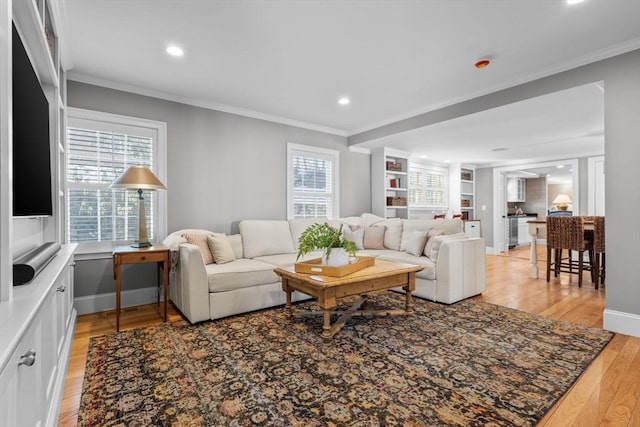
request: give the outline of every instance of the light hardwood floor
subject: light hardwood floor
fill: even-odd
[[[538,426],[640,426],[640,339],[617,334],[604,350],[568,392],[542,420]],[[528,274],[528,247],[510,251],[509,256],[487,256],[487,290],[475,299],[549,317],[600,328],[605,304],[606,286],[595,291],[586,272],[581,290],[577,285],[577,276],[562,275],[548,283],[543,279],[529,279]],[[89,341],[90,337],[111,333],[115,330],[115,312],[108,312],[83,316],[79,316],[59,421],[60,426],[71,426],[76,424]],[[126,309],[121,317],[121,329],[125,330],[161,322],[159,307],[152,305]],[[169,311],[169,321],[180,320],[181,316],[172,306]],[[540,271],[545,269],[543,246],[540,250]]]

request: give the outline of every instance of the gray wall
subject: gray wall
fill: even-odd
[[[340,216],[358,215],[371,210],[370,189],[370,160],[368,155],[349,151],[344,137],[149,97],[77,82],[68,81],[68,106],[160,121],[167,123],[167,165],[168,233],[183,228],[201,228],[228,233],[237,233],[237,221],[244,219],[286,219],[286,148],[288,142],[340,150]],[[76,269],[76,295],[81,296],[114,291],[110,260],[81,261]],[[156,273],[149,274],[136,266],[140,274],[122,283],[136,281],[139,287],[154,286]]]

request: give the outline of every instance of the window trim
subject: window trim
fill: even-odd
[[[449,195],[449,170],[448,168],[430,164],[414,162],[409,162],[408,168],[407,169],[409,175],[412,169],[419,169],[440,174],[444,177],[444,185],[443,189],[444,197],[444,205],[411,205],[411,209],[440,209],[438,210],[448,209],[450,204]],[[407,193],[410,189],[408,176],[407,178]]]
[[[340,189],[339,185],[340,181],[340,171],[339,156],[340,152],[336,150],[287,142],[287,219],[290,220],[295,218],[294,209],[293,166],[293,155],[300,152],[309,153],[311,157],[318,155],[329,156],[333,158],[332,172],[332,183],[333,207],[330,219],[340,218]]]
[[[72,107],[67,107],[67,117],[65,131],[65,150],[67,146],[67,128],[72,126],[74,119],[102,122],[108,125],[127,126],[146,128],[157,134],[156,146],[154,152],[154,167],[153,171],[164,184],[169,188],[167,177],[167,123],[158,121],[103,112]],[[156,242],[161,242],[167,235],[167,195],[168,191],[156,191],[157,204],[154,208],[154,233]],[[109,242],[80,242],[76,254],[87,256],[82,259],[93,259],[92,255],[100,259],[106,253],[112,252],[114,246],[121,245],[122,241],[111,241]],[[63,203],[67,203],[67,174],[66,169],[62,184],[65,197]],[[67,228],[68,212],[65,212],[64,241],[68,243]]]

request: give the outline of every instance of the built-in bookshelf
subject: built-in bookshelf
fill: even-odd
[[[460,189],[460,202],[461,210],[464,219],[468,219],[470,220],[475,219],[475,169],[468,167],[461,167],[460,172],[461,177],[460,182],[461,182]]]
[[[387,218],[408,218],[408,177],[409,153],[385,148],[372,150],[371,159],[372,189],[372,213],[379,216]]]

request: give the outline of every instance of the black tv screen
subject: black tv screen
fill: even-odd
[[[14,25],[12,38],[13,84],[13,216],[47,216],[52,215],[52,199],[49,120],[49,104],[38,79],[22,42]]]

